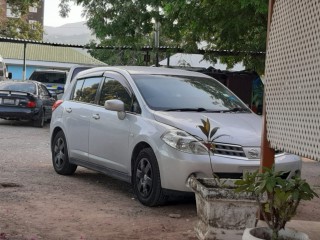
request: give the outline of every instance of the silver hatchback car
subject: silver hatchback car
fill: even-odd
[[[69,175],[74,173],[78,165],[101,172],[113,177],[132,183],[135,194],[141,203],[148,206],[154,206],[163,203],[171,190],[180,191],[191,191],[186,185],[187,178],[193,174],[199,177],[208,177],[212,175],[207,149],[198,139],[204,137],[200,129],[201,119],[209,119],[212,125],[219,128],[218,133],[224,135],[218,139],[212,160],[214,171],[219,177],[234,178],[241,178],[244,172],[258,169],[260,164],[261,117],[255,114],[229,90],[213,78],[199,73],[165,68],[143,67],[103,67],[87,70],[79,73],[62,98],[55,103],[50,127],[52,159],[55,171],[60,174]],[[276,170],[288,171],[287,178],[299,172],[301,168],[301,159],[297,156],[277,151],[275,158]]]

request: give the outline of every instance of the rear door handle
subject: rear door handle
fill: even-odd
[[[72,109],[70,108],[66,108],[66,112],[69,113],[73,112],[72,111]]]
[[[100,118],[99,114],[93,114],[92,117],[93,118],[96,120],[100,119]]]

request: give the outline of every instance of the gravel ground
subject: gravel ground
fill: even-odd
[[[165,206],[152,208],[141,205],[135,198],[130,185],[95,172],[79,167],[73,176],[62,176],[55,173],[51,163],[51,154],[49,148],[49,125],[42,129],[32,127],[31,123],[23,122],[17,122],[0,120],[0,240],[8,239],[13,240],[66,239],[148,239],[189,240],[196,239],[193,228],[197,219],[194,199],[180,199],[172,202]],[[320,199],[315,199],[310,202],[303,202],[298,210],[297,219],[311,221],[320,221]],[[304,159],[303,174],[320,195],[320,163]]]

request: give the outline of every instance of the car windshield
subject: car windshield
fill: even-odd
[[[132,75],[133,78],[141,94],[149,107],[154,110],[167,111],[196,111],[201,112],[205,111],[212,112],[251,112],[231,91],[215,80],[211,78],[189,76],[155,75]]]
[[[22,83],[2,82],[0,85],[0,90],[6,90],[15,91],[26,92],[34,94],[36,94],[36,87],[34,83],[28,83],[26,82]]]

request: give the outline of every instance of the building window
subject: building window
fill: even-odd
[[[7,3],[6,10],[6,16],[10,18],[19,18],[21,15],[21,13],[17,12],[19,13],[13,13],[12,11],[12,7],[8,4]]]
[[[29,24],[30,24],[32,29],[35,29],[35,25],[34,27],[35,23],[37,23],[37,21],[35,20],[29,20]]]
[[[29,8],[29,12],[32,13],[37,13],[37,7],[30,6]]]

